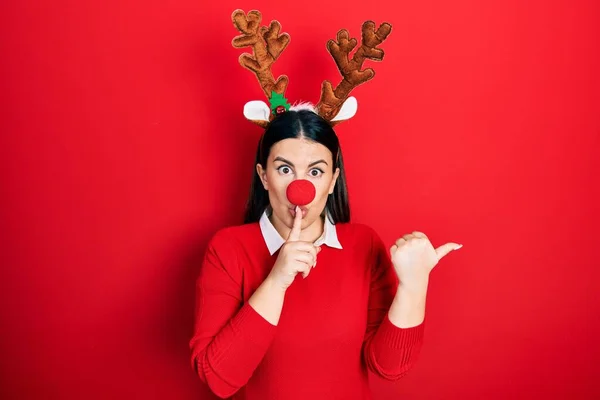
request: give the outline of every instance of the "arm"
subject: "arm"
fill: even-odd
[[[414,295],[399,284],[397,275],[383,243],[377,234],[373,230],[372,235],[372,246],[370,259],[371,265],[371,278],[368,311],[367,328],[363,350],[365,359],[368,367],[373,373],[387,380],[397,380],[407,373],[417,359],[422,344],[424,327],[422,317],[424,313],[424,296]]]
[[[283,298],[277,299],[266,282],[262,284],[248,302],[243,303],[242,298],[241,279],[242,275],[231,240],[219,231],[209,244],[202,264],[196,287],[196,315],[194,335],[190,342],[192,353],[192,365],[200,377],[217,396],[224,398],[229,397],[245,385],[263,358],[271,343],[276,331],[275,325],[283,303]],[[261,313],[257,312],[250,303],[261,309]],[[280,304],[278,313],[276,303]]]
[[[417,286],[412,287],[401,282],[398,287],[397,291],[389,311],[389,320],[396,326],[402,328],[409,328],[418,326],[424,322],[426,298],[428,284],[428,280],[421,283]]]

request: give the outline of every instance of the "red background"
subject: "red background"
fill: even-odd
[[[322,79],[340,79],[324,44],[343,26],[359,36],[362,20],[389,21],[395,28],[383,47],[388,52],[374,80],[354,91],[359,101],[358,115],[338,128],[345,155],[354,220],[372,225],[387,243],[414,229],[426,232],[435,246],[455,240],[465,247],[445,258],[433,272],[428,299],[426,341],[421,358],[409,375],[395,384],[373,381],[376,399],[579,399],[600,397],[599,376],[598,267],[600,104],[600,8],[596,1],[468,1],[371,2],[349,6],[331,2],[159,1],[53,1],[4,1],[0,7],[1,55],[0,219],[1,224],[0,335],[0,397],[4,399],[203,399],[205,390],[190,368],[187,345],[192,329],[194,281],[207,240],[219,227],[240,222],[253,167],[254,150],[261,130],[242,118],[243,103],[264,97],[253,76],[236,63],[240,52],[229,44],[236,33],[229,17],[235,8],[262,10],[265,20],[279,19],[293,40],[273,70],[290,75],[287,99],[317,101]]]

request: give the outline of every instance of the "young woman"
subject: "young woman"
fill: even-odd
[[[311,399],[369,399],[368,370],[389,381],[401,378],[414,364],[423,340],[424,312],[429,273],[442,257],[461,246],[451,242],[435,250],[424,233],[416,232],[404,235],[388,249],[371,227],[351,222],[341,148],[331,124],[312,110],[284,111],[270,122],[259,143],[256,156],[256,169],[248,203],[245,224],[221,229],[211,238],[197,282],[197,311],[194,335],[190,343],[193,365],[199,376],[218,397],[240,399]],[[314,187],[314,200],[304,207],[295,207],[287,197],[287,186],[298,180],[309,181]]]

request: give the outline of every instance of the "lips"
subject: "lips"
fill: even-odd
[[[302,212],[302,217],[305,218],[308,212],[308,208],[306,207],[300,207],[300,209]],[[289,209],[289,211],[292,217],[295,218],[295,206],[291,206]]]

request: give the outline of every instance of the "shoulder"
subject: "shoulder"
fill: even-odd
[[[261,230],[256,224],[248,224],[246,225],[229,226],[218,229],[209,240],[205,253],[204,263],[207,267],[202,270],[222,270],[232,277],[237,276],[241,273],[240,256],[248,246],[253,247],[253,243],[256,229]],[[211,266],[215,268],[207,268]]]
[[[229,248],[246,243],[256,238],[260,233],[260,229],[258,223],[249,223],[251,224],[234,225],[221,228],[214,233],[209,242],[209,246],[217,248]]]
[[[370,236],[376,234],[373,228],[369,225],[364,223],[352,222],[346,223],[338,223],[335,225],[337,230],[341,230],[348,234],[367,236]]]
[[[363,223],[350,222],[348,223],[340,223],[336,224],[336,230],[341,241],[343,237],[345,242],[349,243],[350,245],[355,246],[371,248],[375,242],[380,241],[379,236],[376,232],[370,225]]]

